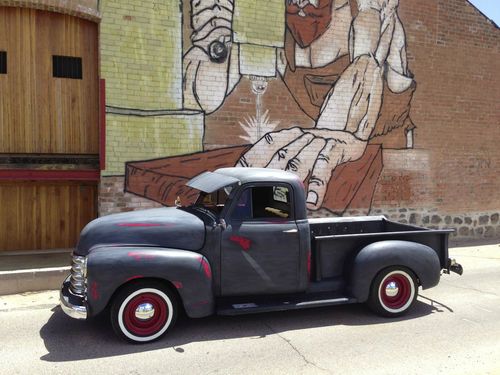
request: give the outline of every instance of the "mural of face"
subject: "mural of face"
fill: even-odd
[[[308,46],[326,32],[331,22],[331,12],[334,0],[327,0],[305,1],[288,1],[286,9],[286,20],[288,28],[293,35],[297,43],[303,48]]]
[[[416,86],[407,65],[405,32],[397,13],[398,0],[287,0],[282,9],[286,14],[286,32],[282,38],[286,59],[281,77],[290,93],[303,111],[316,122],[314,128],[293,127],[265,134],[247,147],[240,148],[236,154],[214,157],[214,166],[233,165],[244,167],[263,167],[284,169],[295,173],[303,180],[307,190],[307,205],[310,210],[316,210],[328,204],[328,209],[335,206],[329,186],[335,171],[342,165],[350,166],[357,160],[375,155],[366,148],[374,137],[385,135],[396,129],[409,130],[414,127],[409,117],[410,103]],[[240,57],[231,26],[235,16],[233,1],[193,0],[191,6],[192,45],[184,56],[184,95],[186,108],[201,110],[208,115],[222,106],[240,80],[244,62]],[[270,0],[269,5],[281,6],[282,0]],[[314,56],[329,56],[319,64]],[[257,113],[265,111],[257,99]],[[255,87],[266,80],[253,79]],[[259,99],[266,89],[254,93]],[[359,184],[353,182],[352,189],[359,189]],[[374,178],[371,195],[375,186],[377,173]],[[264,44],[262,48],[276,48]],[[333,45],[336,53],[329,53]],[[171,191],[176,197],[180,193]],[[361,181],[366,177],[357,176]],[[211,166],[204,164],[206,170]]]

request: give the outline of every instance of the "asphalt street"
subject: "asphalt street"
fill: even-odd
[[[0,374],[57,374],[61,373],[102,374],[371,374],[500,374],[500,244],[486,246],[474,246],[450,249],[450,256],[455,257],[464,267],[464,276],[444,274],[438,287],[429,290],[421,291],[415,308],[408,316],[392,320],[375,316],[362,305],[339,306],[299,311],[261,314],[236,317],[212,317],[194,320],[181,318],[168,336],[152,344],[133,345],[122,342],[114,336],[106,316],[89,321],[77,321],[65,316],[58,306],[58,292],[54,291],[0,297]]]

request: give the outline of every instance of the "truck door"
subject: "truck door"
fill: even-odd
[[[222,231],[221,242],[221,291],[224,296],[297,292],[299,280],[300,245],[298,228],[294,219],[292,189],[288,184],[270,184],[255,184],[242,188],[230,207],[226,216],[226,228]]]

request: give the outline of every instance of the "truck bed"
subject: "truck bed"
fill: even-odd
[[[362,248],[374,242],[388,240],[410,241],[426,245],[433,249],[439,257],[442,269],[447,266],[448,254],[448,235],[454,231],[449,229],[436,230],[394,222],[387,219],[383,216],[368,216],[366,217],[334,218],[313,218],[308,220],[311,232],[312,250],[311,268],[312,280],[317,282],[340,278],[344,279],[344,270]]]

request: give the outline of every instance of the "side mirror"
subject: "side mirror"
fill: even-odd
[[[224,219],[222,217],[219,221],[220,228],[221,227],[224,231],[227,227],[227,225]]]
[[[224,230],[227,228],[227,225],[224,219],[220,218],[218,223],[214,221],[213,224],[213,229],[216,229],[217,227],[221,227],[223,231]]]

